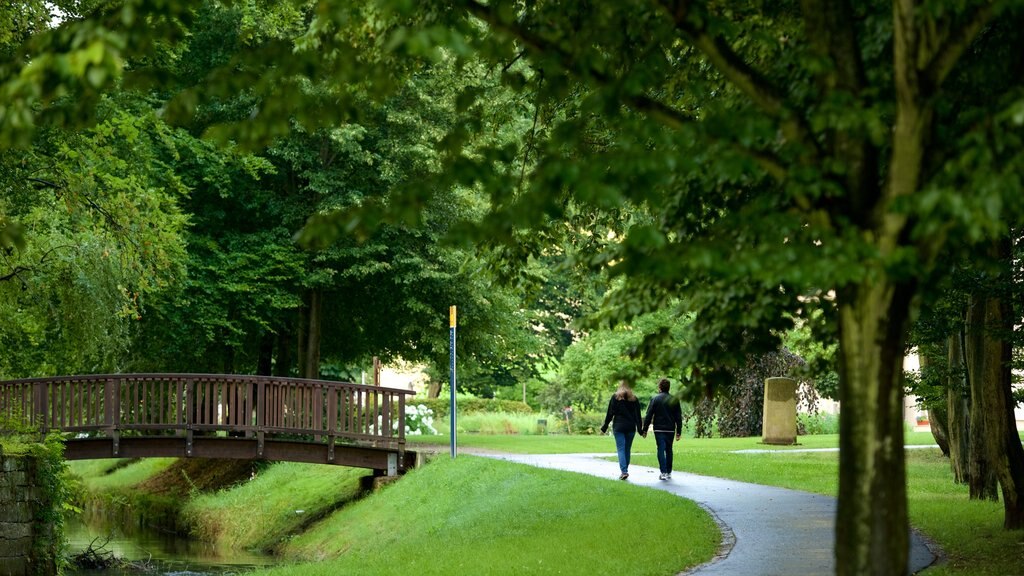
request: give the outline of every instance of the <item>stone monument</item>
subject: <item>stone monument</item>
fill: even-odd
[[[796,421],[796,381],[790,378],[778,377],[772,377],[765,380],[763,415],[763,443],[777,445],[791,445],[796,443],[797,430]]]

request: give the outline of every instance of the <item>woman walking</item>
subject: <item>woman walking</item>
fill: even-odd
[[[631,448],[634,437],[640,430],[642,423],[640,404],[632,390],[623,379],[610,399],[604,423],[601,428],[602,435],[607,433],[609,423],[613,421],[612,428],[616,444],[619,465],[621,473],[619,479],[624,480],[628,478],[628,470]]]

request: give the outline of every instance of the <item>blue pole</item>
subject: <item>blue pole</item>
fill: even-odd
[[[456,306],[450,306],[450,413],[450,442],[451,458],[455,459],[457,452],[457,428],[456,424],[457,418],[456,391]]]

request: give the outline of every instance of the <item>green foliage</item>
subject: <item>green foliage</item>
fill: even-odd
[[[460,414],[457,420],[458,434],[509,435],[524,435],[543,434],[549,430],[539,423],[540,418],[535,414],[501,413],[487,412],[474,412],[465,414]],[[445,430],[450,430],[450,423],[442,423],[439,428]]]
[[[807,314],[802,321],[795,323],[795,327],[784,334],[783,341],[785,347],[803,360],[803,364],[795,366],[795,374],[803,380],[809,380],[817,393],[826,398],[838,400],[838,374],[836,368],[838,348],[838,336],[833,318],[835,311],[833,307],[822,301],[822,306]]]
[[[602,435],[600,429],[603,423],[606,414],[603,412],[574,412],[572,420],[567,422],[563,414],[551,414],[548,418],[548,424],[547,428],[549,433],[553,433],[581,435]]]
[[[636,317],[632,323],[618,325],[613,328],[593,330],[567,348],[559,369],[559,377],[538,395],[544,409],[559,410],[565,406],[574,406],[585,411],[602,408],[607,401],[607,396],[620,380],[625,380],[633,385],[635,391],[643,399],[654,395],[656,383],[660,378],[680,373],[670,360],[661,362],[652,359],[656,355],[648,354],[643,358],[639,351],[654,334],[667,334],[667,342],[661,345],[671,351],[682,345],[690,327],[687,316],[680,317],[673,307]]]
[[[480,398],[460,396],[456,399],[459,415],[466,414],[490,413],[505,414],[532,414],[531,408],[520,401],[502,399]],[[432,411],[436,419],[447,418],[450,412],[450,398],[440,398],[426,399],[418,398],[408,402],[408,406],[424,406]]]
[[[693,416],[696,437],[711,437],[714,426],[721,437],[749,437],[761,434],[764,402],[764,382],[768,377],[793,377],[803,363],[802,359],[787,350],[749,357],[743,368],[737,371],[732,385],[725,389],[723,394],[715,398],[705,398],[696,404],[692,413],[686,415],[687,420]],[[815,411],[817,395],[808,382],[798,380],[797,405],[800,410]]]
[[[79,132],[48,131],[37,138],[34,149],[0,152],[0,180],[7,189],[0,206],[21,228],[21,243],[4,248],[0,264],[0,338],[8,352],[0,362],[0,372],[13,376],[34,376],[82,372],[114,372],[124,365],[130,333],[147,307],[183,274],[185,216],[177,206],[186,190],[169,165],[177,156],[181,134],[168,128],[152,113],[140,112],[132,101],[105,100],[98,110],[97,125]]]
[[[405,407],[405,435],[437,434],[437,430],[434,426],[434,414],[432,410],[426,406],[421,404],[412,404]]]
[[[26,459],[31,467],[29,474],[34,478],[32,497],[35,501],[33,522],[39,529],[33,540],[32,556],[37,560],[38,574],[44,574],[49,567],[55,567],[59,572],[66,564],[64,525],[65,514],[76,509],[72,504],[72,484],[67,474],[67,464],[64,458],[64,448],[63,437],[56,433],[49,433],[40,443],[38,429],[33,430],[19,418],[5,418],[0,423],[0,454]]]
[[[49,538],[37,538],[34,542],[34,557],[42,560],[43,565],[57,566],[58,572],[66,565],[64,526],[64,517],[69,510],[73,510],[71,503],[72,498],[71,485],[67,477],[67,464],[64,458],[64,449],[63,438],[58,434],[50,433],[42,443],[35,443],[30,446],[28,453],[35,467],[35,474],[39,505],[35,508],[36,514],[34,520],[39,525],[52,527],[52,532],[45,535]]]
[[[797,417],[798,434],[803,435],[837,435],[839,432],[839,414],[798,412]]]

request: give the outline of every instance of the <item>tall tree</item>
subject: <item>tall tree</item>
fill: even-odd
[[[809,298],[835,290],[842,418],[837,565],[840,573],[902,574],[906,569],[908,542],[902,415],[903,391],[902,356],[921,285],[947,241],[974,243],[1002,234],[1020,213],[1018,89],[1021,8],[1014,2],[853,3],[842,1],[742,5],[697,2],[521,4],[470,0],[423,15],[423,5],[401,15],[423,24],[415,33],[400,27],[390,37],[405,47],[433,39],[458,51],[468,45],[506,71],[510,83],[550,99],[573,92],[581,99],[580,114],[562,117],[544,137],[541,156],[523,193],[483,171],[503,155],[453,155],[452,172],[488,188],[500,201],[487,225],[511,228],[560,220],[566,195],[605,208],[646,202],[661,219],[654,225],[635,225],[605,262],[616,271],[675,293],[693,294],[699,325],[711,328],[705,338],[696,338],[690,361],[713,364],[744,341],[767,347],[771,331],[786,328]],[[614,125],[612,146],[594,147],[585,139],[596,119]],[[644,311],[643,298],[634,298],[623,315]]]
[[[484,112],[497,102],[486,83],[471,84],[454,99],[461,116],[437,144],[448,156],[437,177],[406,182],[382,204],[352,211],[357,217],[392,212],[405,215],[459,184],[488,193],[490,216],[482,219],[476,238],[515,243],[520,228],[544,229],[563,221],[572,200],[610,211],[646,205],[657,220],[637,223],[595,264],[634,279],[636,289],[622,300],[622,318],[634,316],[681,293],[707,331],[694,337],[684,361],[710,366],[741,353],[776,348],[774,333],[792,325],[812,300],[835,292],[839,347],[839,393],[843,408],[836,554],[839,573],[898,574],[906,570],[908,542],[902,415],[902,354],[923,281],[930,280],[937,255],[950,243],[986,244],[1021,221],[1021,82],[1022,12],[1019,1],[854,2],[834,0],[739,5],[727,2],[518,3],[512,0],[410,3],[399,1],[366,4],[318,3],[305,33],[296,42],[268,42],[208,80],[206,93],[245,92],[260,97],[247,120],[218,127],[217,134],[263,142],[287,131],[294,121],[308,128],[332,123],[357,108],[356,92],[341,94],[335,112],[305,104],[309,81],[365,88],[368,94],[390,93],[429,65],[454,56],[462,65],[483,57],[493,74],[536,106],[571,96],[580,102],[529,142],[537,157],[523,178],[509,177],[522,155],[514,140],[496,138]],[[54,122],[87,105],[119,68],[115,45],[152,53],[155,40],[178,35],[178,19],[189,18],[172,2],[137,1],[59,30],[25,54],[93,63],[46,82],[27,57],[5,67],[0,91],[11,104],[0,117],[0,142],[16,141],[30,131],[39,104]],[[167,107],[169,117],[204,101],[203,95],[186,91]],[[50,106],[68,85],[81,90],[73,108]],[[124,26],[151,14],[151,27]],[[273,69],[245,65],[274,60]],[[590,139],[600,132],[610,137],[597,145]]]

